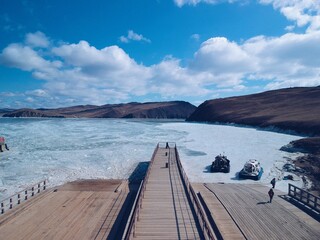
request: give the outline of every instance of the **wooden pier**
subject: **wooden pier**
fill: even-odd
[[[66,184],[62,186],[43,193],[7,212],[0,217],[0,239],[8,240],[29,239],[104,239],[111,235],[111,239],[117,239],[116,235],[117,229],[115,224],[118,217],[124,204],[125,200],[129,193],[127,182],[119,180],[86,180]]]
[[[131,186],[126,180],[87,180],[79,181],[48,190],[13,208],[0,215],[0,239],[120,239],[124,240],[133,239],[230,239],[320,239],[320,221],[313,218],[286,200],[285,196],[290,197],[285,193],[275,190],[275,196],[272,203],[268,203],[267,187],[257,184],[190,183],[181,163],[179,155],[175,144],[158,144],[152,156],[146,176],[140,185]]]
[[[269,203],[268,188],[259,184],[239,184],[209,183],[207,184],[194,184],[210,214],[213,218],[219,232],[221,233],[222,239],[285,239],[289,240],[296,239],[313,239],[315,240],[320,238],[320,223],[316,220],[305,213],[282,198],[286,194],[275,189],[275,196],[271,204]]]
[[[136,215],[133,219],[134,222],[128,234],[127,239],[204,239],[203,233],[199,222],[187,191],[187,187],[182,177],[176,153],[176,147],[169,144],[165,147],[158,147],[155,151],[140,197],[136,211]]]

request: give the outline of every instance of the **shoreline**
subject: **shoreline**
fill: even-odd
[[[174,121],[180,124],[185,123],[189,124],[191,123],[195,123],[201,125],[208,125],[227,126],[240,128],[247,129],[254,129],[254,131],[268,132],[284,134],[289,135],[293,135],[291,131],[290,133],[283,131],[277,131],[274,129],[259,128],[252,126],[237,124],[232,124],[212,123],[204,123],[192,122]],[[150,119],[149,120],[141,119],[130,119],[130,121],[149,121]],[[277,145],[277,149],[278,149],[286,142],[288,142],[292,140],[288,140],[286,141],[281,143],[281,145]],[[110,179],[109,175],[108,177],[104,178],[105,177],[98,177],[101,179]],[[159,120],[152,119],[151,121],[159,122]],[[301,136],[302,140],[304,138],[300,135],[298,135],[299,139]],[[295,157],[296,156],[292,157],[292,160],[296,160]],[[36,119],[40,121],[44,119],[38,118],[39,119]],[[166,120],[165,122],[170,121],[168,122],[173,122],[170,120]],[[123,119],[124,121],[128,121],[128,119]],[[76,180],[72,178],[68,180]],[[120,119],[116,119],[120,121],[122,120]],[[163,122],[163,120],[160,120],[160,122]],[[148,158],[149,157],[144,158],[147,160]],[[95,176],[91,176],[95,179]],[[316,186],[319,184],[315,183]],[[75,168],[75,174],[76,172],[77,168],[76,170]],[[128,174],[130,174],[129,171]],[[84,119],[87,120],[89,119]],[[98,119],[101,120],[103,119]],[[274,157],[273,160],[275,159]]]
[[[295,166],[294,173],[304,179],[305,186],[307,190],[319,196],[320,196],[320,137],[309,137],[305,138],[290,142],[287,146],[283,146],[281,150],[295,153],[299,152],[303,154],[303,155],[296,158],[292,160],[292,164]],[[307,179],[311,181],[311,186],[308,186]],[[305,177],[308,179],[303,178]]]
[[[259,131],[263,131],[276,133],[289,135],[298,136],[302,138],[316,137],[317,135],[314,133],[310,134],[306,133],[301,133],[294,130],[288,130],[280,128],[276,126],[270,126],[264,127],[251,125],[228,122],[226,123],[221,122],[199,121],[189,121],[185,120],[186,123],[203,124],[213,125],[224,126],[230,126],[242,128],[246,128],[255,129]]]

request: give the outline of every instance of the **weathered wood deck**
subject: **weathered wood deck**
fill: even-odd
[[[267,194],[268,188],[260,185],[228,184],[196,184],[195,187],[201,194],[224,240],[225,239],[315,239],[320,239],[320,223],[309,217],[308,222],[306,216],[299,215],[300,210],[295,207],[294,211],[286,205],[291,205],[277,195],[277,191],[271,204]]]
[[[87,180],[78,182],[66,184],[54,190],[50,190],[38,196],[7,213],[0,218],[0,239],[13,240],[24,239],[107,239],[128,193],[128,186],[126,181],[114,180]]]
[[[130,209],[126,207],[129,194],[134,194],[130,191],[128,181],[114,180],[86,180],[67,184],[39,195],[0,216],[0,239],[122,239],[143,239],[205,239],[208,235],[210,239],[320,239],[320,223],[302,211],[279,196],[286,194],[275,190],[275,196],[272,203],[268,203],[267,187],[257,184],[211,184],[194,183],[190,185],[181,166],[176,148],[156,147],[141,193],[137,197],[136,206],[131,212],[133,217],[127,224],[128,233],[122,235],[126,223],[119,221],[126,210],[128,214]],[[208,228],[203,227],[210,224]]]
[[[163,148],[158,148],[154,158],[146,184],[145,190],[143,194],[141,209],[136,224],[134,234],[132,233],[134,239],[203,239],[203,235],[200,227],[195,217],[194,211],[191,204],[188,199],[182,179],[179,172],[175,150],[174,148],[167,149]],[[167,162],[168,167],[165,166]]]

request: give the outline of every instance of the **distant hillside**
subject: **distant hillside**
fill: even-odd
[[[195,106],[187,102],[179,101],[173,101],[171,102],[161,102],[139,103],[115,104],[111,104],[100,106],[88,105],[84,105],[64,108],[50,109],[21,109],[2,115],[5,117],[48,117],[71,118],[142,118],[165,119],[171,119],[175,118],[180,119],[186,119],[196,108]]]
[[[4,108],[2,109],[0,109],[0,117],[3,116],[3,115],[8,113],[14,111],[14,109]]]
[[[300,133],[320,135],[320,87],[307,87],[303,88],[294,88],[282,89],[244,96],[219,99],[204,101],[196,110],[186,121],[209,122],[234,123],[262,127],[274,126],[284,130],[293,130]]]

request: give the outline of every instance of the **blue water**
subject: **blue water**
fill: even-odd
[[[106,119],[66,119],[0,118],[0,135],[4,136],[10,149],[8,152],[0,153],[0,199],[8,196],[27,187],[41,180],[48,179],[51,186],[57,185],[77,179],[107,178],[122,179],[128,178],[139,162],[149,161],[157,142],[176,142],[185,168],[191,180],[196,181],[215,181],[212,175],[206,174],[205,169],[211,162],[215,155],[223,152],[232,158],[230,175],[214,175],[217,181],[234,179],[234,174],[248,158],[260,158],[267,172],[264,180],[268,181],[268,177],[276,174],[276,170],[273,166],[277,161],[281,161],[290,155],[278,150],[281,146],[300,137],[284,134],[267,132],[254,129],[217,125],[186,123],[182,121]]]

